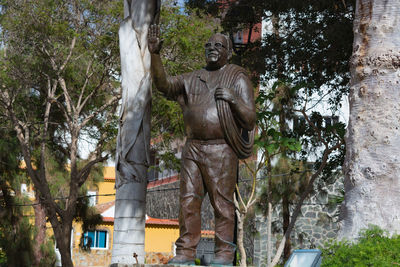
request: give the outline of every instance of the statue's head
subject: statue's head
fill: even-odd
[[[218,33],[210,37],[209,41],[205,45],[205,54],[207,66],[208,69],[218,69],[227,64],[232,55],[232,43],[230,39],[225,35]]]

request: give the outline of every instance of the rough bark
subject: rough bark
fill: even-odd
[[[272,205],[269,199],[268,204],[267,223],[268,223],[267,226],[267,265],[268,267],[271,262],[272,256],[272,243],[271,239],[272,233]]]
[[[240,266],[246,266],[246,261],[247,255],[243,243],[244,245],[244,218],[241,218],[241,220],[238,220],[238,224],[237,228],[238,232],[237,240],[239,252],[242,258],[240,260]]]
[[[283,232],[286,233],[286,230],[287,232],[289,226],[290,220],[289,200],[287,195],[283,195],[285,196],[282,196],[282,207],[283,227]],[[288,260],[291,253],[291,243],[290,236],[286,241],[284,249],[283,256],[284,262],[286,262]]]
[[[42,254],[41,246],[45,244],[46,236],[46,216],[44,208],[40,205],[35,205],[33,206],[35,217],[35,226],[36,228],[35,241],[33,245],[33,250],[35,262],[35,266],[39,266],[40,262],[43,257],[43,252]],[[38,202],[38,197],[36,197],[36,201]]]
[[[400,92],[399,88],[400,78],[399,68],[400,64],[400,34],[398,30],[400,22],[400,2],[396,0],[357,0],[354,32],[353,55],[351,59],[351,89],[349,97],[350,107],[349,125],[346,138],[345,183],[345,199],[342,209],[342,225],[339,236],[351,239],[357,238],[360,229],[367,228],[369,224],[377,225],[391,233],[400,232],[400,209],[398,204],[400,200],[400,185],[399,181],[400,173],[400,137],[399,133],[400,121]]]
[[[70,218],[65,218],[63,221],[64,224],[62,225],[59,224],[59,228],[54,230],[55,238],[56,238],[56,243],[61,255],[61,263],[63,267],[73,267],[73,263],[71,257],[71,240],[72,220],[72,216],[67,216]],[[54,225],[53,228],[54,229]]]
[[[147,34],[149,26],[155,19],[160,4],[159,0],[124,0],[124,20],[121,25],[119,33],[120,41],[121,66],[122,78],[122,102],[117,147],[116,176],[116,192],[115,219],[113,243],[112,263],[134,264],[137,260],[132,256],[135,252],[138,256],[139,263],[144,263],[145,254],[144,249],[144,238],[147,177],[147,172],[149,164],[150,129],[151,85],[150,67],[151,61],[147,46]]]

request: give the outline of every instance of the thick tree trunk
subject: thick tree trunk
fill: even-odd
[[[288,231],[290,220],[290,205],[289,200],[287,195],[283,195],[285,196],[282,196],[282,208],[283,228],[283,233],[286,233],[287,229]],[[283,254],[284,260],[285,263],[289,258],[291,253],[291,241],[289,237],[286,241]],[[282,178],[285,179],[287,178]]]
[[[350,104],[350,115],[346,141],[347,151],[345,165],[345,201],[342,208],[342,225],[339,236],[351,239],[356,238],[361,228],[367,228],[369,224],[377,225],[391,233],[400,232],[400,184],[400,90],[400,31],[400,0],[358,0],[354,25],[354,34],[353,55],[351,61],[351,90],[349,98]]]
[[[33,245],[33,251],[35,262],[35,266],[39,266],[41,259],[42,261],[43,254],[41,248],[42,245],[44,245],[46,238],[46,216],[44,208],[40,205],[35,205],[33,206],[35,217],[35,226],[36,228],[35,241]],[[38,197],[36,197],[36,201],[38,201]]]
[[[117,148],[116,177],[116,199],[115,206],[112,263],[134,264],[137,260],[133,257],[134,253],[138,255],[139,263],[144,263],[145,254],[144,246],[145,217],[147,178],[147,172],[149,164],[150,128],[151,86],[150,66],[151,62],[150,54],[147,48],[147,32],[150,25],[155,19],[160,4],[159,0],[124,0],[125,18],[121,25],[119,33],[120,42],[122,84],[122,103]]]
[[[237,234],[238,232],[237,241],[238,249],[241,257],[240,260],[240,265],[241,267],[245,267],[247,266],[247,262],[246,261],[247,257],[246,252],[244,246],[244,224],[245,214],[239,213],[241,212],[236,212],[237,217],[238,215]]]
[[[71,252],[71,239],[72,221],[72,217],[70,218],[64,218],[63,223],[61,224],[52,222],[52,226],[54,231],[54,236],[55,234],[57,249],[58,247],[61,257],[61,262],[63,267],[73,267],[72,257]],[[54,217],[53,220],[55,219]]]
[[[267,266],[269,267],[271,263],[272,257],[272,217],[272,204],[270,200],[268,200],[268,205],[267,224]]]

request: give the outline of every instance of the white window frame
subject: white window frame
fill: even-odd
[[[109,248],[109,231],[106,229],[98,229],[91,231],[87,231],[90,232],[95,232],[94,236],[95,236],[96,239],[96,232],[106,232],[106,244],[105,248],[99,247],[90,247],[90,250],[108,250]],[[87,232],[84,232],[83,234],[85,239],[85,235]],[[95,240],[93,240],[94,244],[96,243]]]
[[[95,206],[97,203],[97,193],[98,195],[97,191],[93,190],[88,190],[87,193],[88,198],[89,202],[89,206]]]

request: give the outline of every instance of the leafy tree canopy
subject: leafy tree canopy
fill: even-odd
[[[9,122],[15,132],[28,175],[33,183],[41,205],[45,207],[46,215],[52,225],[62,257],[63,266],[72,266],[69,249],[70,231],[73,219],[80,216],[78,199],[85,193],[82,187],[95,165],[106,160],[113,153],[117,131],[117,106],[120,98],[119,81],[119,61],[118,32],[122,10],[122,1],[85,1],[38,0],[19,1],[0,0],[0,20],[2,49],[0,64],[0,108],[4,111],[2,119]],[[86,159],[82,159],[82,139],[91,143],[92,150]]]

